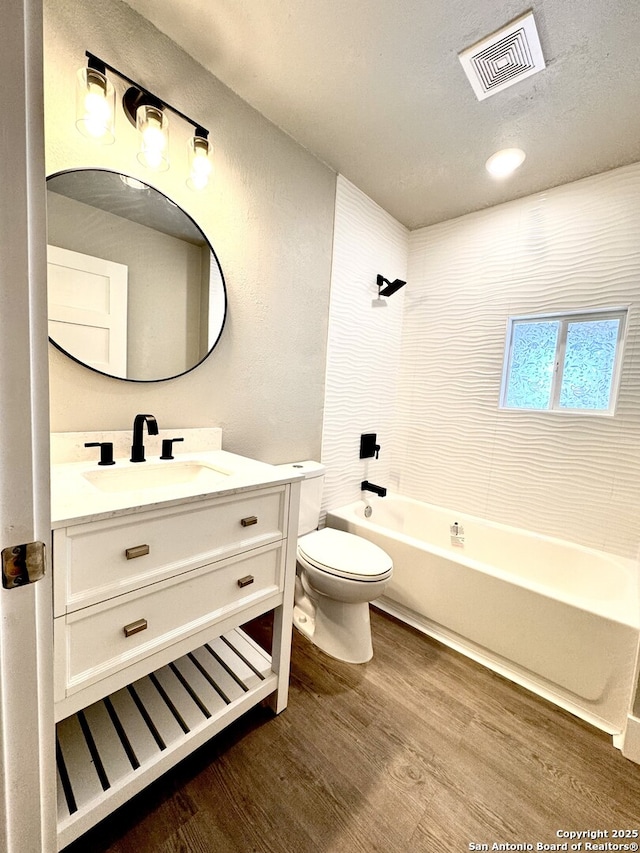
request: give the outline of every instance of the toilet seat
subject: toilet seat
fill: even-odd
[[[390,556],[382,549],[370,541],[349,533],[331,528],[324,528],[301,537],[298,541],[298,555],[316,569],[338,577],[365,582],[382,580],[391,574],[393,566]]]

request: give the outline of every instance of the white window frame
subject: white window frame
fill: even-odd
[[[623,356],[628,324],[629,305],[606,308],[573,310],[569,311],[539,314],[512,316],[507,319],[507,323],[499,408],[511,412],[524,412],[591,415],[610,417],[614,416],[617,402],[622,370]],[[592,409],[560,407],[559,402],[562,383],[568,326],[569,322],[607,320],[620,319],[616,344],[616,351],[608,409]],[[555,361],[549,407],[545,409],[507,406],[506,402],[511,368],[514,328],[518,323],[549,321],[558,321],[560,325],[556,347]]]

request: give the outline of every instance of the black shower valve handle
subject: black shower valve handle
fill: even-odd
[[[97,464],[103,466],[116,464],[113,458],[113,442],[89,442],[84,444],[85,447],[100,447],[100,460]]]
[[[371,458],[379,459],[380,445],[376,443],[377,434],[374,433],[361,434],[360,451],[360,459]]]
[[[163,439],[162,444],[162,453],[160,459],[166,460],[170,460],[174,458],[173,453],[173,448],[172,446],[174,442],[180,442],[184,441],[184,437],[176,437],[178,438],[167,439]]]

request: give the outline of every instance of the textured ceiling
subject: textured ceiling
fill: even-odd
[[[199,0],[127,0],[129,4],[257,110],[412,229],[640,160],[640,8],[635,0],[538,0],[533,6],[514,0]],[[477,100],[457,58],[459,52],[533,8],[547,68],[484,101]],[[487,175],[483,165],[492,152],[505,147],[523,147],[528,157],[519,172],[499,183]]]
[[[126,184],[118,173],[106,170],[88,168],[67,170],[47,177],[47,190],[67,197],[83,204],[145,226],[151,229],[198,246],[205,246],[207,242],[201,230],[183,210],[157,190],[140,182],[134,186]]]

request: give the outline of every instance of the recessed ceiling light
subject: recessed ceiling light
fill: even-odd
[[[522,164],[526,156],[525,152],[517,148],[510,148],[501,150],[492,155],[486,162],[486,170],[494,177],[499,178],[503,178],[509,175]]]

